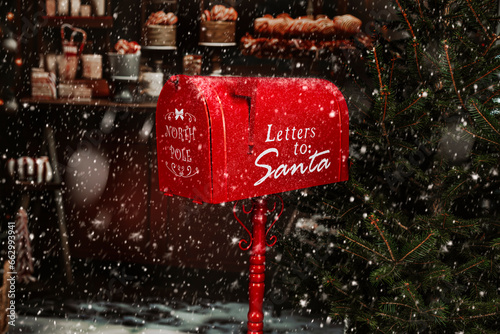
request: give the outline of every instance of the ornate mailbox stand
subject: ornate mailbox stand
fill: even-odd
[[[348,143],[349,121],[346,103],[340,91],[329,81],[317,79],[279,78],[209,77],[172,76],[164,86],[157,105],[156,122],[158,165],[160,190],[170,196],[176,195],[189,198],[198,203],[204,202],[213,204],[236,201],[233,209],[235,218],[244,228],[248,234],[248,239],[242,239],[239,245],[242,250],[251,250],[250,263],[248,333],[263,333],[263,305],[265,269],[265,249],[276,244],[277,238],[269,232],[283,211],[283,202],[279,196],[272,209],[268,208],[269,195],[299,189],[348,180]],[[251,214],[252,233],[237,216],[238,200],[252,198],[252,207],[248,210],[242,205],[242,211],[246,214]],[[270,226],[266,227],[267,215],[272,212],[277,213]]]
[[[253,229],[252,234],[245,225],[237,216],[237,208],[239,201],[235,203],[233,210],[235,218],[247,232],[249,236],[249,240],[243,239],[239,241],[239,248],[245,251],[251,249],[249,279],[249,300],[248,325],[248,333],[263,333],[263,321],[264,317],[263,310],[263,303],[265,288],[265,257],[266,247],[271,247],[276,243],[277,239],[274,235],[269,238],[268,234],[282,213],[284,206],[281,197],[277,196],[281,203],[281,210],[268,229],[266,231],[267,214],[276,210],[276,202],[271,210],[268,209],[268,196],[261,196],[263,197],[253,198],[251,208],[248,212],[243,205],[241,210],[246,214],[252,214],[251,218]]]

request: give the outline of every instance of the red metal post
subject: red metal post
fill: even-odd
[[[251,248],[249,280],[249,307],[247,329],[248,327],[248,334],[263,334],[263,322],[264,318],[263,309],[263,303],[265,287],[265,257],[266,247],[272,247],[276,242],[276,236],[267,237],[270,231],[282,213],[284,205],[281,197],[275,195],[281,203],[281,211],[276,216],[274,220],[266,231],[267,214],[276,210],[278,201],[275,201],[273,208],[269,211],[268,206],[268,197],[265,196],[252,199],[252,205],[251,209],[247,211],[243,205],[242,209],[245,214],[251,214],[251,220],[253,228],[253,233],[251,233],[242,221],[237,217],[236,210],[239,202],[236,202],[233,210],[235,217],[249,235],[249,240],[241,239],[239,245],[242,250],[247,250]]]
[[[265,232],[267,217],[267,197],[260,197],[253,200],[252,220],[253,230],[253,240],[250,259],[249,294],[248,330],[248,334],[259,334],[263,333],[263,321],[264,317],[263,310],[263,302],[265,286],[265,255],[266,247]]]

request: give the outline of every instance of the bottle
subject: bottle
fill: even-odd
[[[46,0],[46,15],[49,16],[55,16],[56,14],[56,0]]]
[[[69,0],[58,0],[57,2],[58,6],[57,7],[57,11],[58,15],[63,16],[67,16],[69,13]]]
[[[80,14],[81,0],[71,0],[71,16],[79,16]]]

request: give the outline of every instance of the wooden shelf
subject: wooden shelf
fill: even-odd
[[[148,0],[148,2],[155,4],[177,4],[177,0]]]
[[[93,16],[89,17],[69,16],[41,16],[45,23],[46,21],[46,26],[53,27],[59,27],[65,23],[82,28],[113,28],[113,18],[110,16]]]
[[[32,105],[57,106],[65,105],[72,106],[104,107],[130,108],[143,109],[156,109],[156,102],[126,103],[121,103],[112,101],[105,99],[78,100],[76,99],[42,99],[34,98],[28,97],[30,98],[24,98],[19,101],[23,104]]]

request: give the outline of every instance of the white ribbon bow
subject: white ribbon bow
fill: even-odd
[[[176,109],[175,110],[175,120],[178,120],[176,119],[181,118],[181,120],[184,120],[184,113],[182,108],[180,111]]]

